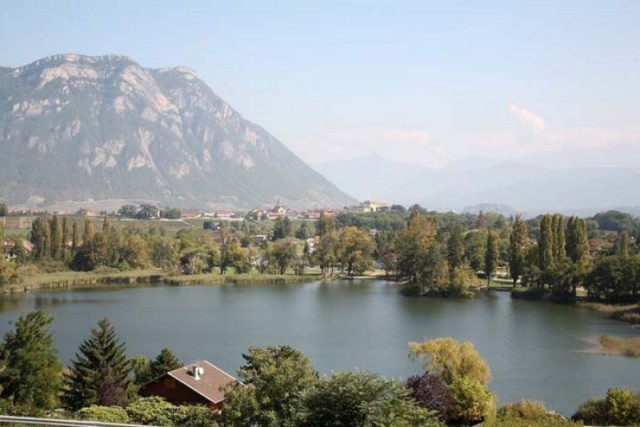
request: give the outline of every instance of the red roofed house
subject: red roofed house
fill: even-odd
[[[157,396],[162,397],[169,402],[176,405],[195,404],[202,404],[217,412],[222,409],[224,401],[224,393],[223,388],[229,384],[237,381],[234,377],[223,371],[206,360],[200,360],[171,371],[157,378],[142,386],[140,393],[143,397]]]

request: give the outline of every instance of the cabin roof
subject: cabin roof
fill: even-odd
[[[214,403],[218,403],[224,400],[224,392],[220,389],[228,384],[237,381],[234,377],[209,362],[205,360],[198,360],[166,373],[177,381]],[[194,367],[202,368],[203,372],[197,380],[194,375]]]

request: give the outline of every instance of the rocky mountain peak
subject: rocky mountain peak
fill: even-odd
[[[65,54],[48,57],[18,68],[3,68],[0,72],[0,149],[9,154],[0,158],[0,200],[21,204],[33,197],[48,204],[62,200],[143,199],[183,206],[214,206],[255,207],[279,198],[293,206],[341,206],[352,201],[304,163],[265,130],[244,119],[197,77],[197,72],[186,67],[146,69],[124,55],[92,56]]]

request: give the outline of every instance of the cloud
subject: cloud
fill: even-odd
[[[526,109],[515,104],[508,105],[508,110],[511,115],[515,117],[523,124],[529,128],[535,131],[541,132],[545,131],[546,125],[545,120],[540,116]]]
[[[387,157],[394,160],[429,165],[442,163],[442,159],[448,155],[444,149],[431,144],[429,133],[422,129],[412,129],[367,127],[365,128],[341,128],[324,130],[307,136],[291,143],[291,148],[304,159],[313,164],[318,164],[328,161],[361,157],[376,154]]]

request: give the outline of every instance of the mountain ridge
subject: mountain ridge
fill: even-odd
[[[340,207],[355,202],[305,163],[262,127],[245,119],[198,77],[196,71],[184,66],[153,69],[143,67],[125,55],[88,56],[73,54],[61,54],[47,57],[16,68],[0,67],[0,148],[4,154],[0,158],[0,200],[15,204],[55,205],[65,201],[88,202],[99,200],[149,200],[181,207],[216,207],[249,208],[271,204],[278,199],[292,207]]]

